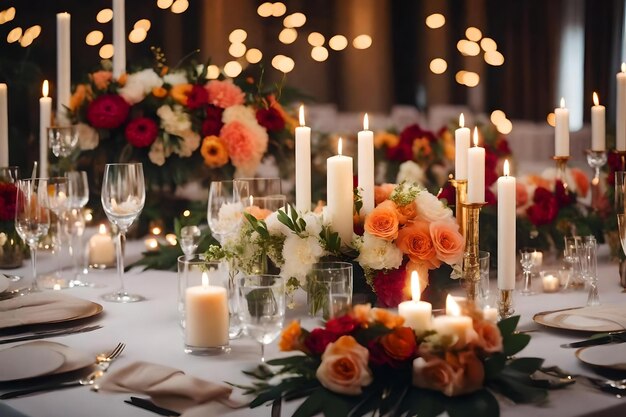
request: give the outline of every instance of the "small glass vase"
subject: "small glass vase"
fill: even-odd
[[[320,317],[326,320],[331,318],[339,314],[345,313],[350,307],[352,303],[353,281],[353,269],[352,264],[344,262],[321,262],[313,265],[306,278],[305,290],[307,294],[307,308],[310,316],[315,317]]]

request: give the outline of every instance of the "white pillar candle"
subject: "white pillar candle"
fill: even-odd
[[[592,133],[591,150],[596,151],[605,151],[605,140],[606,136],[605,131],[605,107],[599,104],[598,94],[594,91],[593,96],[593,100],[594,104],[591,109],[591,121]]]
[[[71,90],[71,67],[70,26],[71,18],[69,13],[57,13],[57,106],[57,120],[59,125],[65,124],[68,120],[67,113],[70,104]]]
[[[374,194],[374,137],[373,133],[369,128],[369,119],[366,112],[363,121],[363,130],[358,132],[358,186],[360,190],[362,199],[362,206],[361,213],[365,215],[369,214],[374,208],[375,203]]]
[[[49,94],[49,87],[48,80],[44,80],[42,88],[42,96],[39,101],[40,107],[40,118],[39,141],[40,147],[39,151],[40,155],[40,171],[39,175],[44,178],[48,177],[48,134],[47,130],[51,124],[52,98],[48,96]]]
[[[338,146],[338,154],[327,159],[327,210],[328,220],[332,227],[332,230],[338,233],[343,245],[351,245],[353,230],[353,161],[351,157],[342,155],[342,139],[339,137]]]
[[[117,79],[126,72],[126,42],[125,19],[125,0],[113,0],[113,4],[112,8],[113,12],[113,47],[114,51],[113,62],[113,77]]]
[[[498,260],[498,288],[502,290],[515,290],[516,246],[516,181],[515,177],[509,175],[509,162],[507,159],[504,164],[504,176],[500,177],[497,182],[498,215],[497,236]]]
[[[626,151],[626,63],[621,63],[621,72],[618,72],[616,76],[617,86],[616,111],[616,151]]]
[[[474,146],[468,149],[467,154],[467,166],[471,166],[472,170],[468,170],[468,187],[467,202],[471,204],[474,203],[484,203],[485,199],[485,149],[478,146],[478,132],[476,127],[475,127],[473,136]]]
[[[304,112],[304,108],[301,104],[299,111],[299,115],[300,127],[296,127],[295,132],[295,162],[296,166],[295,179],[296,205],[296,209],[302,213],[310,211],[312,199],[311,196],[311,142],[310,144],[311,131],[310,127],[305,126]]]
[[[555,156],[560,157],[569,157],[570,150],[569,139],[569,111],[565,106],[565,102],[564,98],[561,98],[560,107],[555,109]]]
[[[9,148],[8,125],[8,106],[7,89],[7,85],[3,83],[0,83],[0,166],[5,167],[9,166]]]
[[[456,337],[457,341],[456,346],[460,348],[467,344],[467,339],[473,330],[473,323],[471,317],[467,316],[462,316],[459,305],[456,302],[451,295],[448,295],[446,302],[446,315],[434,317],[432,323],[434,331],[442,336]]]
[[[398,305],[398,314],[405,319],[404,326],[412,328],[415,332],[420,333],[431,329],[432,325],[431,321],[432,311],[432,307],[431,303],[420,301],[420,283],[417,271],[412,271],[411,276],[411,282],[412,300],[403,302]]]
[[[470,146],[470,129],[464,126],[464,116],[462,112],[459,118],[459,128],[455,130],[455,180],[467,180],[468,176],[467,161],[468,150]]]
[[[88,242],[89,256],[89,264],[92,265],[105,266],[114,265],[116,258],[116,253],[114,243],[104,224],[100,224],[98,233],[92,236]]]
[[[190,346],[197,347],[218,347],[227,345],[229,338],[228,332],[229,328],[229,317],[227,296],[227,292],[224,287],[208,285],[208,277],[205,271],[202,276],[202,285],[187,288],[185,292],[185,343]]]

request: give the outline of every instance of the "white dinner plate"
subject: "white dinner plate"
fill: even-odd
[[[63,365],[65,361],[64,355],[56,351],[43,346],[34,346],[26,344],[17,346],[0,351],[0,382],[12,381],[30,378],[52,373]]]
[[[576,351],[577,358],[586,364],[599,367],[612,369],[613,370],[626,371],[626,343],[618,343],[616,344],[610,344],[586,347]]]
[[[1,274],[0,275],[0,293],[4,292],[5,291],[9,288],[10,282],[10,281],[5,275]]]
[[[612,332],[625,330],[622,326],[615,322],[595,317],[587,317],[573,313],[580,308],[571,308],[562,310],[541,312],[534,315],[533,320],[537,323],[549,327],[566,330],[571,330],[589,332]]]

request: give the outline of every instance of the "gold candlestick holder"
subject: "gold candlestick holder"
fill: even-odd
[[[565,187],[567,187],[566,172],[567,164],[570,158],[569,156],[553,156],[553,159],[556,163],[556,168],[557,170],[556,175],[556,179],[561,181]]]
[[[514,311],[513,306],[513,290],[509,289],[510,290],[499,290],[499,296],[497,304],[498,308],[498,313],[499,319],[504,319],[509,317],[513,315]]]
[[[467,299],[474,302],[476,301],[479,293],[480,275],[479,246],[479,217],[481,209],[486,203],[465,203],[464,205],[467,215],[467,220],[466,239],[463,266],[463,276]]]
[[[461,180],[449,179],[450,183],[452,184],[456,191],[456,196],[455,215],[457,222],[459,226],[459,231],[466,239],[467,227],[467,211],[464,206],[466,202],[467,196],[467,180]]]

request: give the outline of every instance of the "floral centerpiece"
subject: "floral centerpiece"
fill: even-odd
[[[494,392],[509,398],[517,403],[538,402],[546,398],[547,391],[529,376],[542,366],[543,360],[538,358],[512,358],[529,343],[529,335],[514,333],[519,317],[513,317],[495,324],[484,319],[481,312],[469,306],[466,312],[471,317],[472,327],[455,333],[447,334],[428,329],[414,329],[403,326],[404,319],[384,309],[372,308],[368,305],[356,305],[348,314],[329,320],[324,327],[307,331],[294,321],[283,331],[279,345],[282,351],[299,351],[303,354],[272,360],[254,370],[245,373],[256,379],[252,386],[239,386],[257,397],[249,404],[253,409],[270,401],[304,399],[293,416],[306,417],[322,413],[328,416],[361,416],[378,412],[382,415],[436,416],[446,411],[451,415],[464,416],[499,416],[499,407]]]

